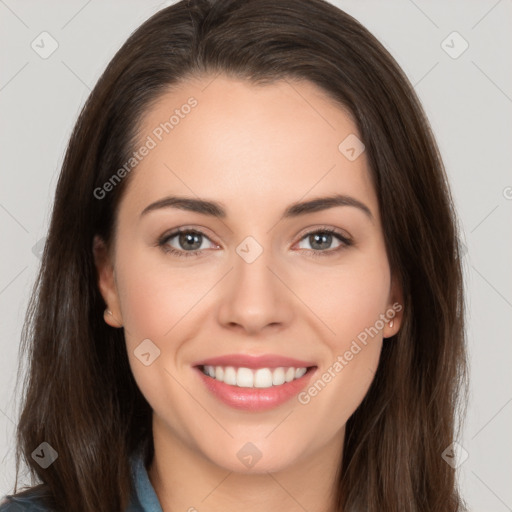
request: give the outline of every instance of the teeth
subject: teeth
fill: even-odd
[[[285,373],[284,369],[281,367],[274,370],[272,376],[272,383],[275,387],[275,385],[280,385],[285,383]]]
[[[236,386],[237,384],[237,374],[234,368],[232,367],[227,367],[224,371],[224,378],[221,380],[227,384]],[[219,368],[223,368],[221,367],[216,367]]]
[[[254,375],[254,387],[261,388],[266,388],[271,387],[273,382],[271,370],[267,368],[263,368],[257,370]]]
[[[253,371],[247,368],[240,367],[242,368],[238,368],[237,375],[237,385],[240,387],[247,387],[249,388],[254,387],[254,375]]]
[[[215,370],[215,374],[214,376],[216,380],[220,380],[222,381],[224,377],[224,371],[223,367],[216,367]]]
[[[306,373],[307,369],[305,368],[297,368],[295,372],[295,377],[296,379],[301,377]]]
[[[226,367],[205,365],[203,368],[203,373],[224,383],[235,386],[249,388],[268,388],[272,386],[278,386],[287,383],[304,376],[307,371],[306,367],[298,368],[291,367],[287,368],[280,367],[274,369],[266,368],[262,368],[255,370],[243,367],[235,368],[230,366]]]

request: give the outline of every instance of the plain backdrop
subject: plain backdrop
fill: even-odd
[[[467,325],[471,370],[470,402],[463,435],[458,441],[469,456],[458,469],[462,490],[471,510],[490,512],[512,511],[512,442],[511,330],[512,306],[512,233],[511,228],[512,206],[512,75],[511,60],[512,38],[512,5],[510,0],[466,1],[389,0],[385,1],[343,0],[332,2],[359,20],[382,42],[406,72],[427,112],[445,163],[462,226],[461,239],[467,249],[464,259],[468,312]],[[104,1],[40,1],[0,0],[0,138],[1,142],[0,223],[1,256],[0,279],[0,497],[14,489],[14,436],[20,402],[15,390],[20,335],[26,307],[39,266],[39,248],[47,230],[55,186],[68,139],[81,107],[108,62],[127,37],[148,17],[169,3],[143,0]],[[45,59],[31,45],[46,37],[48,51],[54,39],[59,47]]]

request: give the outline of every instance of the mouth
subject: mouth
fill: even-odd
[[[307,384],[317,369],[317,366],[286,366],[274,368],[268,367],[254,368],[201,364],[193,367],[207,389],[213,396],[232,408],[254,412],[268,410],[280,406],[298,394]]]
[[[277,386],[281,386],[285,384],[301,378],[309,371],[313,370],[316,366],[306,367],[293,367],[261,368],[255,369],[243,367],[202,365],[197,367],[207,376],[231,386],[247,388],[268,388]]]

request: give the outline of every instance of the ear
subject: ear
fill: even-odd
[[[394,274],[391,281],[390,293],[388,305],[385,313],[387,320],[383,332],[383,337],[388,338],[397,334],[402,324],[404,308],[403,291],[398,279]]]
[[[98,279],[98,286],[101,294],[108,308],[104,311],[104,319],[107,324],[113,327],[122,327],[123,324],[118,293],[115,278],[113,263],[105,243],[102,238],[96,235],[93,241],[93,250],[94,258]]]

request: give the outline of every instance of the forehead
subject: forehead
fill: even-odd
[[[235,80],[221,75],[187,80],[162,95],[149,108],[141,120],[136,149],[145,144],[152,147],[136,167],[126,194],[128,201],[137,203],[139,207],[168,193],[180,193],[192,196],[217,198],[228,204],[249,210],[284,202],[288,203],[328,192],[350,194],[369,203],[376,214],[376,199],[371,182],[364,151],[353,161],[339,147],[344,140],[357,141],[360,136],[351,115],[314,84],[307,81],[280,80],[270,84],[256,85],[244,80]]]

